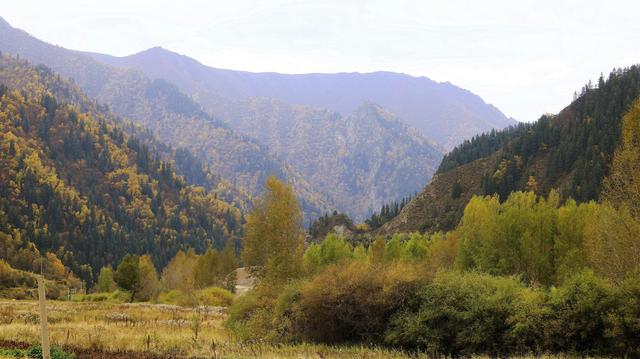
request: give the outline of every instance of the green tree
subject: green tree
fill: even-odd
[[[198,288],[204,288],[216,284],[219,279],[220,255],[218,251],[213,248],[209,248],[204,254],[198,257],[194,266],[193,272],[195,284]]]
[[[617,207],[626,206],[632,215],[636,218],[640,218],[640,100],[637,100],[625,115],[623,119],[621,134],[621,140],[612,160],[610,174],[604,181],[603,197]]]
[[[118,266],[116,271],[114,277],[115,282],[123,289],[130,291],[131,293],[130,301],[134,301],[133,300],[137,292],[140,281],[139,272],[139,264],[138,257],[133,255],[127,254]]]
[[[242,257],[245,264],[253,268],[256,275],[265,279],[270,282],[280,283],[300,275],[302,266],[303,234],[301,224],[301,213],[299,205],[291,187],[272,176],[267,178],[265,185],[265,191],[261,198],[256,202],[253,210],[247,217],[246,229],[243,241],[243,250]]]
[[[156,295],[160,288],[160,284],[157,271],[152,261],[151,257],[147,254],[139,257],[138,266],[139,275],[138,300],[147,301],[151,299]]]
[[[109,265],[104,267],[102,267],[99,273],[97,287],[99,292],[110,292],[116,289],[116,284],[114,280],[114,274],[112,269]]]

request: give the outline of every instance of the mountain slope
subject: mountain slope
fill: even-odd
[[[581,202],[599,198],[604,177],[608,174],[613,154],[620,140],[620,129],[623,116],[640,93],[640,67],[633,66],[627,69],[613,71],[607,80],[601,77],[596,88],[585,86],[580,97],[556,115],[546,115],[534,124],[522,124],[508,130],[481,135],[463,144],[445,156],[438,172],[428,186],[400,212],[398,216],[381,228],[381,234],[399,231],[451,229],[456,225],[469,198],[473,195],[498,194],[503,201],[512,191],[527,189],[546,195],[551,189],[557,189],[563,198],[571,197]]]
[[[246,100],[220,98],[217,118],[226,120],[226,124],[211,117],[196,103],[164,79],[151,80],[137,69],[117,68],[103,64],[81,53],[52,46],[37,40],[22,31],[10,28],[6,23],[0,29],[0,49],[26,57],[34,61],[52,65],[64,75],[72,77],[94,98],[109,105],[113,111],[150,129],[161,140],[176,148],[187,148],[219,175],[253,195],[260,193],[264,179],[270,174],[286,177],[293,185],[302,202],[307,219],[335,209],[349,213],[353,218],[362,219],[381,204],[402,198],[419,190],[434,172],[441,155],[433,146],[396,119],[381,109],[373,111],[356,111],[352,114],[340,115],[327,111],[261,98]],[[288,129],[296,128],[295,137]]]
[[[361,73],[315,74],[294,75],[274,73],[255,73],[218,69],[203,65],[191,58],[157,47],[130,56],[116,57],[100,54],[89,54],[99,61],[120,67],[138,68],[153,78],[162,78],[174,83],[182,90],[192,95],[204,106],[215,113],[223,111],[227,99],[245,100],[255,97],[267,97],[288,103],[324,108],[347,115],[355,111],[365,102],[374,102],[396,115],[412,127],[416,128],[426,138],[448,149],[477,134],[515,124],[514,120],[508,118],[492,105],[487,104],[477,95],[448,83],[438,83],[427,78],[389,72]]]
[[[163,266],[181,249],[189,246],[203,252],[208,246],[222,247],[226,241],[240,238],[242,219],[239,209],[199,187],[188,185],[183,177],[176,174],[171,163],[162,160],[137,139],[126,134],[113,118],[90,104],[74,84],[66,82],[44,66],[32,67],[25,61],[3,56],[0,60],[0,192],[0,246],[3,259],[15,268],[32,269],[32,256],[51,250],[84,280],[91,282],[91,277],[104,265],[116,265],[126,253],[141,254],[150,253],[157,266]]]
[[[217,121],[201,109],[199,105],[172,85],[163,80],[150,80],[141,71],[120,69],[103,64],[82,53],[51,45],[34,38],[25,32],[12,27],[0,18],[0,50],[25,58],[36,64],[45,64],[64,76],[74,79],[89,96],[109,106],[113,112],[153,131],[157,138],[176,148],[186,147],[214,171],[237,186],[247,190],[250,195],[260,194],[265,178],[270,175],[286,178],[291,182],[301,200],[303,209],[308,217],[316,217],[335,208],[331,201],[317,191],[304,179],[289,167],[276,160],[263,145],[252,139],[235,133],[223,123]]]
[[[414,130],[409,128],[392,115],[375,104],[366,103],[349,116],[343,116],[334,112],[313,109],[303,106],[292,106],[275,100],[260,98],[243,102],[233,116],[234,120],[230,125],[235,130],[257,139],[268,146],[277,156],[287,162],[316,188],[334,200],[338,208],[349,213],[355,220],[362,220],[383,204],[420,190],[435,171],[436,166],[441,158],[441,153]]]

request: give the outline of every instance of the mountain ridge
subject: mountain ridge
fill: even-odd
[[[273,72],[255,72],[221,69],[209,66],[187,56],[159,47],[155,47],[130,55],[121,57],[92,53],[87,54],[98,60],[114,66],[137,68],[154,78],[164,78],[176,84],[184,91],[191,94],[208,109],[216,113],[224,99],[247,99],[253,97],[270,97],[288,103],[328,109],[346,115],[352,113],[363,102],[372,101],[394,113],[409,125],[419,130],[422,135],[447,149],[476,134],[494,129],[499,129],[515,123],[513,119],[506,118],[495,106],[486,103],[478,96],[449,82],[436,82],[425,76],[418,77],[389,71],[288,74]],[[459,119],[470,116],[474,121],[461,123]]]

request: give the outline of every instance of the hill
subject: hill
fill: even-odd
[[[162,155],[153,152],[140,140],[128,134],[115,118],[87,99],[74,84],[66,81],[44,66],[33,67],[26,61],[4,56],[0,60],[0,199],[0,245],[2,258],[15,268],[37,272],[40,253],[50,252],[84,281],[91,282],[92,276],[104,265],[116,265],[126,253],[150,253],[157,266],[163,266],[178,250],[190,247],[203,252],[207,247],[222,247],[227,241],[239,238],[243,219],[237,206],[226,202],[201,187],[191,185],[174,170],[172,162],[163,160]]]
[[[435,82],[425,77],[415,77],[403,74],[388,72],[320,74],[321,73],[296,75],[275,73],[256,73],[219,69],[206,66],[193,59],[158,47],[125,57],[116,57],[100,54],[89,54],[96,59],[115,66],[139,69],[152,78],[161,78],[173,82],[183,91],[194,96],[204,107],[215,113],[224,112],[228,99],[243,100],[258,97],[265,97],[288,103],[326,109],[346,116],[357,110],[363,103],[372,102],[393,113],[429,140],[449,150],[459,143],[479,133],[502,128],[515,123],[493,106],[484,102],[479,96],[451,84]]]
[[[381,233],[419,230],[426,231],[451,229],[458,223],[465,205],[473,194],[482,195],[498,194],[503,201],[512,191],[529,190],[545,195],[552,189],[557,189],[563,198],[570,197],[582,202],[600,198],[603,180],[608,175],[614,151],[620,142],[620,131],[623,116],[640,93],[640,66],[633,67],[614,70],[607,79],[601,77],[596,86],[589,84],[584,87],[579,97],[557,115],[544,115],[534,124],[523,124],[501,131],[495,131],[478,136],[462,144],[445,156],[436,175],[423,191],[403,209],[397,217],[382,227]]]

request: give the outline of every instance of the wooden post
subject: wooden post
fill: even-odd
[[[50,353],[49,336],[47,324],[47,319],[45,289],[45,285],[44,278],[41,274],[37,277],[38,279],[38,291],[40,314],[41,333],[41,337],[42,353],[43,359],[51,359]]]

